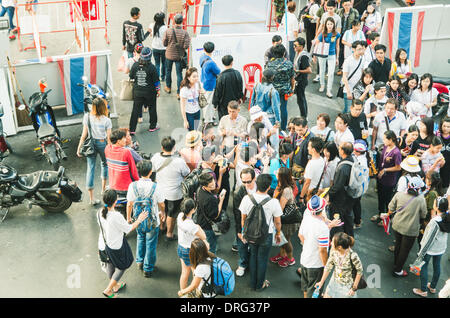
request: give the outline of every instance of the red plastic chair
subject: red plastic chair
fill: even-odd
[[[263,69],[262,68],[259,64],[247,64],[243,66],[244,82],[245,87],[244,92],[244,102],[245,102],[247,91],[251,92],[250,93],[249,104],[249,110],[251,104],[253,89],[256,83],[255,80],[255,76],[257,71],[259,70],[259,82],[261,82]]]

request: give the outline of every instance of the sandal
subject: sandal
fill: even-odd
[[[121,285],[117,290],[113,289],[113,293],[117,293],[122,289],[125,287],[126,287],[126,283],[121,283]]]
[[[117,295],[114,293],[110,294],[112,295],[107,295],[107,294],[103,292],[102,294],[107,298],[117,298]]]
[[[379,215],[375,215],[373,216],[369,219],[373,222],[378,222],[380,220],[380,216]]]
[[[428,283],[427,286],[428,290],[433,294],[437,293],[436,292],[436,289],[434,289],[430,287],[431,285],[431,283]]]
[[[424,292],[417,288],[414,288],[413,291],[413,293],[417,295],[422,297],[426,297],[428,296],[426,291]]]
[[[265,280],[260,290],[263,290],[269,287],[270,287],[270,282],[267,280]]]

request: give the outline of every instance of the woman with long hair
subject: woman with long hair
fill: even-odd
[[[321,4],[321,0],[309,0],[305,8],[302,10],[300,19],[303,21],[306,35],[306,39],[307,51],[311,51],[312,42],[315,36],[317,26],[318,18],[316,14],[320,8]]]
[[[103,295],[108,298],[116,298],[118,293],[126,284],[119,281],[127,269],[134,261],[133,256],[125,235],[136,229],[148,216],[148,212],[141,213],[138,218],[133,224],[129,224],[120,212],[115,211],[115,207],[117,199],[117,194],[115,190],[108,189],[104,192],[103,197],[104,206],[97,214],[97,221],[100,227],[100,231],[98,243],[100,258],[104,266],[110,282],[103,292]],[[123,264],[125,262],[128,264]]]
[[[395,99],[397,102],[399,111],[405,112],[404,108],[409,99],[408,95],[404,92],[400,78],[396,73],[389,78],[389,80],[386,91],[386,96],[388,99],[391,98]]]
[[[101,201],[94,198],[94,184],[96,160],[98,154],[101,159],[101,168],[102,194],[105,190],[108,176],[108,169],[105,154],[105,148],[108,143],[110,143],[110,138],[112,126],[112,122],[108,116],[107,102],[101,98],[94,98],[92,105],[91,113],[86,113],[83,118],[83,129],[77,150],[77,157],[83,157],[80,153],[81,148],[85,140],[89,134],[93,140],[94,152],[92,155],[86,157],[87,161],[86,184],[91,205],[97,205]]]
[[[375,32],[379,33],[381,29],[382,19],[380,12],[376,11],[375,6],[376,8],[376,4],[375,1],[372,1],[368,3],[367,8],[364,12],[361,18],[361,20],[363,24],[363,32],[364,32],[366,36],[374,32]]]
[[[178,239],[178,247],[177,252],[180,259],[182,270],[180,278],[180,290],[186,288],[191,270],[191,265],[189,256],[191,244],[197,237],[202,240],[206,240],[206,235],[199,225],[194,223],[192,219],[193,215],[196,211],[196,204],[194,200],[189,198],[182,202],[181,211],[177,217]]]
[[[444,157],[445,161],[445,165],[440,168],[440,173],[442,180],[442,186],[445,188],[449,187],[450,175],[450,117],[445,117],[441,122],[439,128],[439,135],[442,141],[443,146],[442,153]]]
[[[338,164],[340,160],[339,155],[339,151],[335,142],[334,141],[330,142],[326,142],[323,148],[323,153],[327,168],[323,176],[319,190],[325,189],[331,187],[333,184],[335,174]]]
[[[405,91],[409,98],[410,100],[414,91],[418,86],[419,82],[419,78],[417,74],[416,73],[412,73],[406,80],[403,84],[404,88]]]
[[[181,297],[187,295],[188,298],[210,298],[215,296],[214,292],[210,293],[202,291],[203,287],[206,283],[211,284],[211,263],[215,257],[215,255],[207,250],[209,250],[209,248],[206,241],[197,238],[192,241],[189,253],[189,257],[190,261],[193,271],[194,278],[189,286],[178,291],[178,296]]]
[[[319,92],[324,92],[325,88],[325,77],[326,63],[328,66],[327,93],[328,98],[332,98],[332,92],[331,92],[334,79],[334,74],[335,68],[338,63],[337,55],[339,57],[339,41],[341,34],[336,31],[336,24],[335,20],[331,17],[326,19],[324,29],[322,33],[320,33],[315,42],[315,45],[317,45],[321,42],[329,43],[329,50],[328,57],[324,58],[322,57],[318,57],[318,61],[320,69],[320,87]]]
[[[276,190],[275,188],[274,197],[275,199],[279,200],[281,208],[284,211],[287,206],[290,205],[295,204],[295,198],[293,193],[294,187],[291,170],[285,167],[281,167],[278,171],[278,184]],[[287,267],[295,264],[295,260],[293,256],[293,247],[291,241],[291,236],[298,232],[299,224],[283,224],[281,229],[285,237],[288,242],[284,245],[280,247],[280,252],[275,256],[269,259],[271,262],[276,263],[281,267]]]
[[[201,91],[201,87],[199,81],[199,77],[197,69],[195,67],[191,67],[186,71],[185,76],[180,85],[180,102],[181,112],[184,123],[184,127],[190,131],[198,129],[200,121],[200,115],[199,96]]]
[[[373,77],[374,76],[373,72],[371,68],[365,68],[362,72],[360,81],[354,86],[353,91],[353,96],[355,99],[359,99],[364,103],[370,96],[374,94],[374,85],[375,83]]]
[[[389,130],[384,133],[383,138],[384,147],[381,153],[381,157],[379,161],[377,181],[378,209],[379,213],[371,218],[371,221],[375,222],[380,221],[377,225],[382,226],[382,222],[380,220],[380,214],[386,213],[389,203],[394,195],[394,191],[398,180],[398,175],[401,170],[400,165],[402,161],[402,157],[397,144],[397,137],[394,131]]]
[[[421,76],[420,81],[419,87],[414,91],[411,97],[411,101],[417,102],[423,105],[425,111],[426,109],[426,117],[433,117],[432,107],[437,106],[437,97],[439,93],[436,88],[433,87],[433,77],[430,73],[426,73]]]
[[[410,125],[406,133],[400,140],[400,142],[399,147],[403,158],[405,158],[411,154],[411,149],[415,140],[417,140],[417,139],[419,135],[419,128],[415,125]]]
[[[262,75],[262,79],[260,84],[256,84],[254,88],[251,103],[251,107],[256,105],[260,106],[262,111],[266,113],[268,118],[272,125],[275,125],[276,122],[281,122],[280,103],[280,96],[278,92],[273,85],[273,81],[275,74],[272,69],[265,69]]]
[[[165,54],[166,48],[163,44],[162,40],[163,36],[167,29],[167,27],[164,22],[165,16],[164,12],[159,12],[154,15],[154,23],[151,24],[150,27],[153,38],[152,45],[153,55],[157,72],[159,78],[160,76],[161,81],[165,81],[166,63]]]
[[[419,131],[419,136],[414,142],[411,148],[411,153],[420,159],[424,152],[430,148],[434,134],[434,119],[426,117],[421,119],[418,123]]]
[[[410,61],[408,58],[406,50],[402,48],[398,48],[396,52],[394,62],[393,60],[390,73],[390,77],[397,75],[401,81],[402,84],[405,83],[408,78],[408,76],[412,74],[412,66]]]

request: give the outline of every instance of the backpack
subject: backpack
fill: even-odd
[[[138,191],[137,186],[137,182],[133,182],[133,190],[137,198],[134,202],[133,207],[133,216],[136,220],[142,212],[148,212],[148,217],[137,227],[142,233],[146,233],[151,231],[156,228],[157,224],[157,217],[156,209],[153,209],[153,196],[156,189],[156,183],[153,183],[151,191],[149,196],[141,196]]]
[[[205,169],[200,166],[199,168],[195,169],[188,174],[183,181],[181,185],[182,189],[183,197],[186,198],[191,198],[195,200],[196,193],[198,188],[199,188],[199,176],[204,172],[213,173],[212,169],[207,168]]]
[[[349,196],[353,198],[359,198],[366,193],[369,186],[369,169],[363,166],[355,159],[353,163],[346,161],[341,162],[338,167],[343,164],[351,165],[351,170],[349,184],[347,188],[346,186],[346,191]]]
[[[260,203],[257,203],[253,196],[249,194],[249,197],[253,204],[254,205],[250,211],[245,221],[243,231],[243,236],[249,243],[258,244],[262,244],[266,240],[269,230],[269,225],[267,224],[263,206],[272,199],[269,197],[265,199]]]
[[[209,294],[221,295],[226,296],[230,295],[233,291],[235,286],[235,278],[234,273],[230,266],[228,262],[218,257],[214,257],[211,263],[210,267],[211,271],[210,277],[205,282],[202,288],[202,293]],[[210,278],[211,283],[207,283]]]

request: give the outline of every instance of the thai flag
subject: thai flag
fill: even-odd
[[[85,57],[79,57],[63,59],[57,61],[60,73],[61,81],[63,89],[67,112],[68,116],[84,112],[84,88],[81,86],[76,85],[84,82],[81,77],[86,76],[88,80],[91,84],[96,84],[97,80],[97,56],[89,56]]]
[[[391,60],[395,58],[395,54],[398,48],[402,48],[406,50],[409,59],[414,62],[414,67],[418,67],[420,64],[420,60],[422,45],[422,36],[424,23],[425,11],[415,11],[411,12],[405,12],[401,13],[391,12],[387,12],[387,18],[388,28],[387,28],[389,44],[389,56]]]

